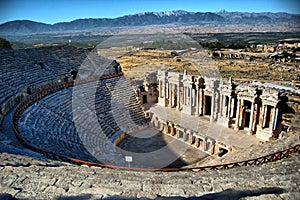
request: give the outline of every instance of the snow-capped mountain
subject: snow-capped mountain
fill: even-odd
[[[210,25],[215,26],[224,26],[228,25],[233,26],[251,25],[256,26],[270,25],[271,24],[275,26],[279,23],[283,23],[294,26],[296,23],[296,28],[300,26],[300,15],[284,13],[273,13],[267,12],[259,13],[237,12],[230,12],[223,10],[216,12],[189,12],[181,10],[174,10],[176,11],[154,12],[146,12],[129,15],[124,16],[112,19],[104,18],[84,19],[80,19],[69,22],[65,22],[57,23],[52,25],[25,20],[18,20],[5,23],[0,25],[0,35],[30,34],[69,31],[83,31],[99,29],[104,27],[108,28],[123,27],[160,25],[161,26],[167,25],[182,26],[204,25],[206,26]]]

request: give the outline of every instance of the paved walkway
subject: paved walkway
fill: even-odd
[[[202,136],[207,136],[225,144],[229,146],[233,146],[239,148],[246,148],[252,145],[257,145],[261,140],[254,136],[248,135],[243,131],[236,131],[230,128],[227,128],[218,124],[214,122],[210,122],[208,117],[206,116],[197,117],[185,114],[174,109],[157,105],[150,107],[147,111],[155,114],[159,118],[166,121],[170,121],[183,127],[186,127],[192,130],[198,132]]]

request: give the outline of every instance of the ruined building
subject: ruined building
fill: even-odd
[[[192,116],[209,119],[209,121],[230,129],[241,130],[262,140],[267,141],[271,138],[277,138],[282,133],[289,131],[299,131],[299,125],[300,102],[300,91],[292,88],[266,83],[261,83],[256,81],[250,82],[236,82],[231,79],[227,80],[219,80],[198,75],[188,75],[187,73],[181,74],[177,72],[159,70],[158,72],[145,74],[144,86],[139,89],[138,95],[143,103],[156,103],[161,106],[170,108]],[[170,129],[173,135],[180,131],[179,127],[169,122],[159,122],[166,125],[166,129]],[[198,138],[193,136],[189,138],[191,144],[196,143]],[[184,135],[189,127],[183,127]],[[157,122],[155,122],[154,126],[157,126]]]

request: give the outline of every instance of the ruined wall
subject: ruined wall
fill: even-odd
[[[205,116],[209,117],[211,122],[215,122],[223,126],[237,130],[245,130],[249,134],[266,141],[273,137],[277,138],[280,133],[294,130],[298,127],[296,119],[299,113],[300,97],[300,91],[292,88],[272,84],[256,82],[234,82],[232,79],[228,80],[220,80],[201,76],[189,75],[186,72],[182,75],[176,72],[172,72],[161,70],[157,72],[158,92],[158,104],[165,107],[173,108],[186,114],[197,116]]]

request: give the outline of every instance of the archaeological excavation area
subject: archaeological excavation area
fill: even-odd
[[[96,51],[78,48],[68,45],[58,45],[31,49],[7,50],[1,49],[0,87],[1,95],[0,104],[1,144],[6,144],[1,151],[1,179],[5,179],[9,171],[8,166],[22,171],[12,183],[3,181],[0,188],[9,193],[15,192],[22,197],[24,191],[29,191],[34,177],[42,176],[47,184],[44,189],[44,197],[39,187],[35,189],[41,198],[54,197],[58,188],[66,188],[57,193],[73,195],[77,189],[83,194],[90,194],[94,191],[101,194],[103,187],[112,192],[111,196],[125,194],[131,182],[134,186],[130,195],[151,198],[166,195],[191,195],[206,180],[205,176],[219,178],[224,185],[222,189],[216,181],[212,189],[209,185],[200,187],[197,195],[203,195],[208,192],[225,190],[234,186],[225,184],[226,180],[234,170],[221,172],[225,169],[243,167],[238,169],[245,173],[251,168],[263,177],[268,176],[255,165],[262,165],[268,174],[268,162],[277,161],[271,164],[275,168],[281,165],[280,160],[286,158],[295,165],[299,159],[292,154],[299,151],[297,139],[299,131],[300,94],[298,89],[256,81],[248,82],[238,82],[232,79],[217,79],[194,74],[180,73],[173,70],[162,70],[146,73],[143,85],[136,85],[122,70],[122,66],[116,61],[100,57]],[[284,183],[274,181],[271,185],[276,193],[285,193],[275,187],[283,187]],[[21,176],[29,184],[17,193],[18,184],[22,186]],[[177,182],[176,188],[167,192],[162,187],[168,187],[172,182]],[[82,183],[75,183],[75,178],[70,178],[71,174],[76,174],[77,170]],[[23,151],[15,150],[11,159],[6,149],[15,149],[14,144]],[[287,172],[297,173],[296,169],[285,163]],[[93,177],[90,173],[94,173],[99,179],[93,182]],[[32,175],[28,178],[23,177],[23,172]],[[157,185],[157,191],[150,190],[153,185]],[[109,184],[98,176],[107,177]],[[288,189],[297,193],[292,184]],[[17,176],[15,170],[8,176]],[[73,185],[65,187],[63,181]],[[244,189],[248,188],[255,190],[245,183]],[[284,143],[282,138],[292,138]],[[268,181],[259,180],[266,186]],[[203,171],[206,176],[197,175]],[[55,178],[51,176],[57,173],[59,177]],[[170,172],[169,176],[161,172]],[[158,182],[163,176],[164,182]],[[231,177],[233,182],[238,179]],[[229,157],[238,159],[232,161]],[[254,148],[256,153],[251,152]]]
[[[35,151],[58,158],[69,160],[114,166],[128,167],[125,156],[132,156],[134,160],[130,167],[145,168],[158,168],[198,166],[203,158],[212,159],[216,156],[221,157],[232,151],[241,149],[277,138],[285,133],[299,130],[297,123],[300,110],[299,90],[287,87],[255,81],[251,82],[237,82],[231,79],[226,80],[196,75],[189,75],[186,71],[182,74],[173,70],[161,70],[145,74],[143,85],[137,86],[122,71],[122,67],[117,61],[105,59],[97,55],[96,51],[90,52],[70,46],[54,46],[23,50],[4,50],[2,58],[11,65],[2,67],[2,73],[6,80],[2,84],[2,91],[7,95],[2,98],[1,118],[13,108],[12,119],[14,132],[23,145]],[[12,70],[17,74],[29,74],[23,79],[15,79],[10,75]],[[19,54],[19,60],[13,60],[14,54]],[[31,59],[32,54],[41,60]],[[51,67],[58,64],[61,68]],[[74,60],[73,53],[78,55]],[[83,55],[89,56],[85,60]],[[182,163],[177,166],[173,163]],[[59,61],[59,56],[64,59]],[[31,69],[32,73],[27,72]]]

